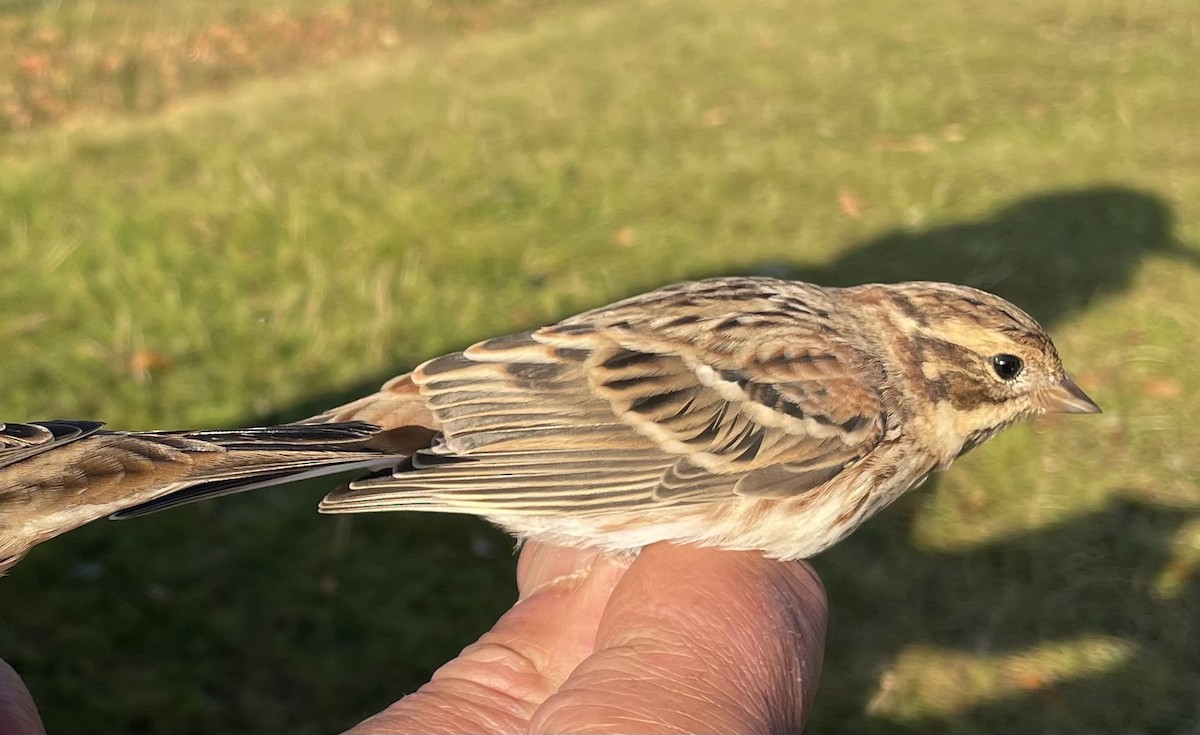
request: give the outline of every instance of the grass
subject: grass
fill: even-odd
[[[88,111],[151,112],[189,94],[228,86],[253,76],[295,73],[298,69],[379,50],[405,47],[443,37],[449,32],[477,31],[535,13],[545,0],[444,0],[440,2],[352,0],[331,5],[317,0],[289,0],[285,2],[183,1],[152,5],[122,0],[98,3],[93,0],[62,0],[51,3],[20,2],[7,12],[0,6],[0,68],[8,69],[0,86],[0,130],[25,130],[61,121]]]
[[[734,14],[716,0],[650,0],[625,4],[457,3],[441,15],[414,1],[389,15],[404,43],[327,41],[330,54],[306,57],[303,33],[257,66],[218,53],[228,75],[190,69],[153,104],[111,104],[111,80],[86,63],[63,63],[63,109],[9,127],[0,139],[0,328],[4,418],[97,417],[123,428],[211,426],[294,419],[355,395],[427,357],[675,280],[719,273],[770,273],[831,283],[936,277],[980,285],[1019,301],[1051,328],[1070,368],[1107,411],[1102,417],[1039,422],[1006,432],[816,562],[831,594],[832,625],[813,732],[1190,732],[1200,728],[1200,490],[1199,425],[1200,357],[1200,90],[1193,81],[1200,12],[1185,0],[970,4],[754,0]],[[52,732],[327,731],[346,725],[417,685],[512,602],[512,559],[506,538],[470,518],[389,516],[331,520],[312,511],[325,487],[313,484],[176,511],[123,525],[99,523],[40,548],[0,584],[0,653],[28,678]],[[2,27],[44,32],[65,60],[128,39],[160,68],[189,63],[173,43],[221,25],[269,35],[266,22],[341,17],[345,34],[370,5],[296,2],[183,4],[171,15],[130,3],[11,4],[0,9]],[[0,63],[8,90],[25,67]]]

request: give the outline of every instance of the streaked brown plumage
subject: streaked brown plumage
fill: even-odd
[[[1093,412],[1100,410],[1066,376],[1050,338],[1027,314],[996,296],[966,287],[936,283],[912,283],[835,289],[773,279],[727,278],[675,285],[592,311],[533,332],[490,340],[428,362],[390,382],[378,393],[327,413],[314,420],[365,420],[401,437],[412,425],[435,428],[441,433],[394,471],[355,482],[323,500],[321,511],[331,513],[397,510],[449,511],[483,515],[520,537],[624,551],[665,539],[737,549],[759,549],[776,558],[809,557],[841,539],[875,512],[967,450],[1023,417],[1044,411]],[[1025,362],[1018,376],[1004,380],[992,362],[995,355],[1016,356]]]
[[[161,497],[160,508],[186,502],[194,495],[205,498],[322,474],[375,467],[395,459],[362,447],[379,429],[364,423],[286,426],[226,431],[172,432],[101,432],[102,423],[86,421],[51,421],[28,424],[0,424],[0,574],[18,562],[33,546],[88,522]]]
[[[758,550],[782,559],[809,557],[845,537],[862,521],[956,457],[1025,416],[1048,411],[1087,413],[1099,410],[1065,374],[1051,340],[1027,314],[998,297],[971,288],[939,283],[874,284],[842,289],[764,278],[728,278],[678,284],[604,307],[531,332],[493,339],[433,360],[388,383],[377,393],[308,420],[313,423],[361,421],[383,428],[368,445],[406,458],[399,465],[328,495],[320,509],[328,513],[410,510],[469,513],[484,516],[520,537],[624,552],[661,540]],[[131,497],[128,514],[135,515],[208,496],[194,489],[185,496]]]

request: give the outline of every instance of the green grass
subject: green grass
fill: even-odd
[[[184,96],[230,85],[250,77],[294,73],[303,68],[379,50],[411,47],[465,32],[480,31],[534,15],[547,0],[399,0],[344,0],[334,3],[317,0],[174,0],[168,3],[141,3],[134,0],[58,0],[51,2],[16,0],[0,6],[0,131],[32,129],[88,113],[110,111],[149,113]]]
[[[1190,732],[1200,728],[1200,424],[1194,416],[1200,381],[1200,93],[1194,70],[1200,11],[1190,0],[977,4],[752,0],[735,11],[716,0],[651,0],[617,4],[458,3],[474,17],[417,15],[425,30],[394,46],[368,44],[320,61],[282,54],[278,65],[195,82],[149,107],[89,104],[0,137],[0,366],[3,418],[96,417],[122,428],[212,426],[294,419],[358,394],[427,357],[685,277],[762,272],[832,283],[937,277],[984,286],[1016,300],[1051,327],[1068,366],[1107,411],[1102,417],[1039,422],[1007,432],[817,561],[832,598],[831,633],[812,732]],[[114,524],[99,523],[39,548],[0,585],[0,654],[27,677],[52,732],[325,732],[348,724],[417,685],[512,602],[512,559],[506,538],[472,519],[394,515],[335,520],[313,512],[324,486],[310,484]],[[100,4],[90,42],[152,32],[188,34],[248,11],[240,2],[146,17],[141,3]],[[69,49],[81,3],[0,7],[9,22],[60,25]],[[300,1],[251,10],[308,17],[344,7]],[[106,83],[82,66],[66,89]]]

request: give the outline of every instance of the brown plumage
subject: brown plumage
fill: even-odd
[[[1051,340],[1029,316],[1004,300],[976,289],[940,283],[875,284],[839,289],[766,278],[725,278],[674,285],[595,310],[531,332],[493,339],[427,362],[386,384],[379,392],[308,420],[310,425],[357,420],[382,427],[368,445],[395,454],[398,464],[329,495],[320,506],[327,514],[405,509],[482,515],[520,537],[625,552],[661,540],[761,551],[785,559],[808,557],[831,545],[932,472],[1016,421],[1042,411],[1085,413],[1099,410],[1066,375]],[[237,489],[201,487],[143,498],[131,492],[123,506],[135,515]],[[19,456],[0,483],[29,460]]]
[[[340,471],[377,467],[395,459],[363,447],[379,430],[361,422],[320,425],[297,425],[225,431],[169,432],[102,432],[100,422],[60,420],[26,424],[0,424],[0,574],[15,564],[35,545],[91,521],[135,507],[159,509],[199,499]]]
[[[405,510],[460,512],[485,516],[520,537],[628,551],[662,539],[761,551],[778,558],[806,558],[833,544],[927,475],[1022,417],[1045,411],[1092,412],[1100,410],[1066,377],[1053,344],[1033,319],[993,294],[945,283],[911,283],[835,289],[773,279],[727,278],[678,284],[573,317],[550,327],[482,342],[463,351],[432,360],[386,384],[380,392],[313,419],[371,421],[398,437],[418,426],[438,430],[431,443],[390,472],[355,482],[321,502],[323,513]]]

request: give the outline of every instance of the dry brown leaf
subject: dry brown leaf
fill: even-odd
[[[856,219],[861,217],[862,205],[861,200],[852,193],[846,190],[841,190],[838,196],[839,207],[843,214]]]
[[[720,108],[713,108],[703,112],[701,119],[702,124],[706,127],[718,127],[724,125],[726,118],[723,112]]]
[[[1027,691],[1039,691],[1044,689],[1052,683],[1052,680],[1039,671],[1027,670],[1017,673],[1014,679],[1014,684],[1021,689]]]
[[[1154,379],[1146,382],[1143,386],[1144,393],[1149,396],[1159,398],[1177,398],[1182,392],[1181,387],[1178,382],[1173,380],[1164,378],[1165,379]]]
[[[135,353],[130,357],[128,366],[131,373],[139,380],[144,380],[149,377],[151,373],[166,370],[172,366],[170,358],[160,353],[149,351],[141,351]]]

